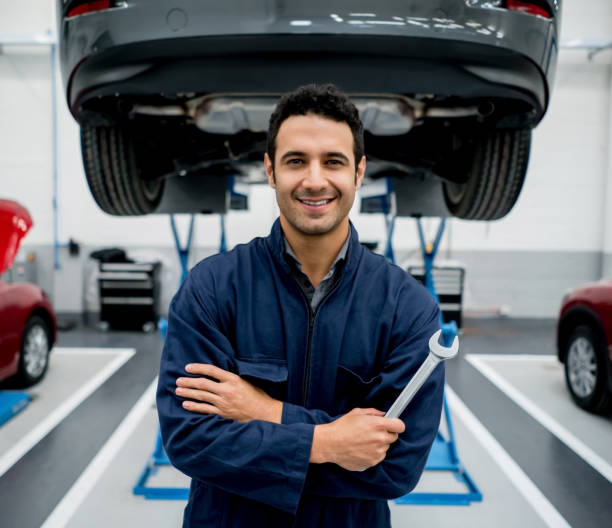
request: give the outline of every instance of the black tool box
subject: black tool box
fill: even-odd
[[[99,262],[99,274],[100,320],[107,323],[112,328],[118,329],[141,330],[156,327],[158,319],[159,276],[160,262],[142,262],[138,263],[120,262]]]

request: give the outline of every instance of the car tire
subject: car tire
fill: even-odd
[[[608,389],[607,371],[609,367],[606,363],[606,348],[601,338],[588,326],[583,325],[575,328],[571,333],[566,345],[565,354],[565,376],[568,389],[574,401],[582,408],[593,413],[606,414],[612,410],[612,392]]]
[[[465,183],[444,182],[444,194],[447,207],[454,216],[465,219],[480,220],[495,220],[503,217],[510,211],[518,199],[525,177],[528,164],[531,140],[531,129],[512,129],[510,130],[497,130],[475,140],[471,166]]]
[[[47,322],[42,318],[38,316],[32,316],[27,322],[24,329],[21,345],[19,363],[19,369],[15,380],[17,385],[23,387],[27,387],[35,384],[41,380],[47,371],[51,346],[51,330]]]
[[[142,174],[155,156],[152,148],[150,152],[138,143],[135,131],[125,126],[94,126],[81,124],[81,141],[83,162],[88,185],[95,200],[99,207],[108,214],[121,216],[150,214],[155,210],[161,199],[164,185],[163,180],[158,178],[144,179]]]

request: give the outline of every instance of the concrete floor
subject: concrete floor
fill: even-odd
[[[484,495],[482,501],[466,506],[420,506],[391,504],[393,527],[434,526],[558,527],[607,526],[612,518],[612,417],[595,417],[576,408],[564,387],[563,370],[554,357],[554,321],[467,320],[460,357],[447,366],[448,398],[460,460]],[[157,429],[152,390],[162,344],[156,334],[102,332],[86,327],[62,333],[46,379],[30,391],[35,398],[27,409],[0,429],[0,526],[67,528],[107,526],[156,527],[180,526],[184,501],[149,501],[131,492],[152,451]],[[416,491],[456,492],[463,488],[452,476],[426,471]],[[163,468],[149,483],[153,485],[188,486],[188,479],[172,468]]]

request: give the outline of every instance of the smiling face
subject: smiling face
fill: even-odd
[[[276,191],[277,202],[279,206],[282,226],[285,232],[291,231],[295,234],[310,236],[331,234],[341,230],[346,233],[348,228],[348,214],[353,204],[356,190],[360,187],[365,170],[365,156],[355,168],[353,135],[348,124],[310,113],[305,115],[294,115],[282,122],[277,135],[274,166],[266,153],[265,161],[266,173],[270,184]]]

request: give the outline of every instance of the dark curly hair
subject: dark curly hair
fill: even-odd
[[[359,117],[358,111],[347,95],[342,92],[333,84],[316,85],[312,84],[299,87],[295,90],[284,95],[280,98],[270,118],[267,139],[267,151],[273,166],[276,147],[276,138],[281,125],[287,118],[296,115],[305,115],[311,113],[331,119],[338,122],[346,122],[351,130],[354,142],[355,167],[359,163],[364,153],[364,142],[363,125]]]

